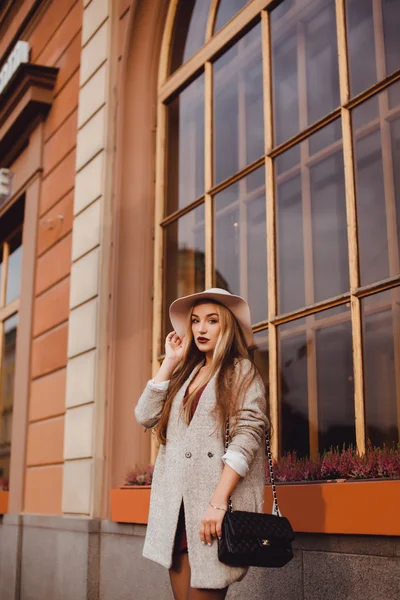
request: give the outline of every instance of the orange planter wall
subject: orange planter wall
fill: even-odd
[[[148,520],[151,486],[139,486],[137,487],[127,487],[119,489],[115,489],[111,490],[111,520],[115,522],[128,523],[147,524]]]
[[[8,504],[9,492],[7,491],[0,491],[0,515],[5,515],[8,511]]]
[[[400,535],[400,481],[372,481],[354,482],[288,485],[277,486],[278,503],[281,513],[289,519],[295,531],[302,532],[385,535]],[[272,488],[265,487],[265,506],[268,511],[272,509]]]
[[[384,481],[283,485],[278,486],[277,490],[279,506],[282,514],[289,518],[295,531],[299,532],[341,534],[400,535],[400,481]],[[111,490],[111,519],[116,522],[147,524],[150,497],[150,487],[127,488]],[[270,487],[265,487],[265,512],[272,512],[272,492]]]

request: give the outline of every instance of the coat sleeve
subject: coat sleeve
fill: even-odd
[[[234,450],[239,452],[245,457],[249,468],[260,446],[264,448],[265,442],[265,431],[269,426],[269,422],[266,413],[266,402],[265,389],[261,378],[258,374],[247,391],[242,403],[241,407],[233,419],[233,428],[231,440],[227,450]],[[249,368],[245,364],[243,369]]]
[[[157,385],[149,381],[146,386],[134,410],[136,420],[142,425],[147,428],[152,428],[156,426],[160,418],[165,401],[167,397],[168,387]]]

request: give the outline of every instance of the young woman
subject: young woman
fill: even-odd
[[[221,289],[213,288],[177,300],[170,306],[170,318],[175,330],[168,334],[165,345],[165,358],[155,378],[148,383],[135,409],[136,418],[145,428],[154,428],[160,445],[154,471],[148,526],[143,555],[169,569],[171,584],[175,600],[224,599],[230,584],[243,578],[247,569],[227,566],[218,561],[217,539],[221,534],[221,527],[230,497],[234,510],[263,512],[265,430],[268,425],[265,391],[261,378],[248,356],[248,348],[253,342],[250,313],[246,300]],[[227,418],[230,432],[229,448],[225,452],[225,435]]]

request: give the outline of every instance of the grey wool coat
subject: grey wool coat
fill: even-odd
[[[167,568],[171,568],[174,542],[181,503],[184,503],[189,562],[191,567],[191,586],[197,588],[223,588],[244,577],[248,569],[228,566],[219,562],[217,554],[217,540],[210,546],[202,544],[199,536],[201,520],[221,476],[225,441],[220,427],[216,427],[215,417],[211,412],[215,405],[215,374],[202,393],[197,409],[188,426],[179,412],[186,389],[198,370],[197,366],[173,400],[168,424],[166,445],[160,446],[155,465],[151,492],[150,511],[143,555]],[[229,447],[240,451],[247,459],[250,471],[240,480],[232,495],[233,510],[263,512],[264,492],[265,445],[264,440],[267,423],[264,387],[261,379],[258,375],[247,392],[241,411],[235,422],[235,431]],[[167,392],[155,389],[148,383],[135,409],[135,415],[138,422],[147,428],[153,428],[159,420]],[[249,367],[249,360],[237,361],[236,369]]]

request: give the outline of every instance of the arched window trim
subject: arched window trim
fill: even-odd
[[[354,369],[354,392],[356,439],[358,451],[365,452],[365,411],[361,299],[378,290],[391,289],[399,285],[400,277],[391,278],[371,286],[360,287],[359,276],[357,216],[351,118],[351,110],[369,98],[378,94],[400,79],[400,69],[351,99],[349,88],[349,59],[347,49],[345,0],[336,0],[336,18],[339,55],[340,107],[278,146],[274,148],[272,104],[272,70],[269,9],[276,5],[276,0],[254,0],[247,5],[217,33],[213,35],[219,0],[214,0],[211,7],[207,29],[206,43],[199,51],[170,76],[168,71],[174,21],[179,0],[171,0],[163,40],[159,76],[157,135],[154,292],[153,369],[157,370],[162,350],[163,246],[163,226],[179,213],[164,218],[167,135],[167,102],[201,72],[205,72],[205,185],[206,259],[206,287],[213,287],[213,195],[264,164],[266,172],[266,199],[268,254],[268,322],[259,323],[254,328],[254,333],[268,329],[269,343],[269,391],[271,418],[275,433],[272,443],[273,453],[277,457],[280,443],[279,410],[279,379],[278,375],[279,353],[278,326],[315,312],[316,308],[303,308],[286,315],[277,316],[277,278],[275,209],[276,195],[275,189],[274,160],[280,154],[304,140],[337,118],[341,118],[343,146],[345,161],[346,211],[349,242],[350,291],[342,297],[321,302],[316,310],[322,311],[347,301],[351,302]],[[262,24],[264,99],[264,126],[265,156],[212,189],[212,158],[213,98],[212,63],[241,32],[261,17]],[[187,212],[199,203],[199,198],[180,211],[179,215]],[[311,406],[312,414],[317,407]]]

